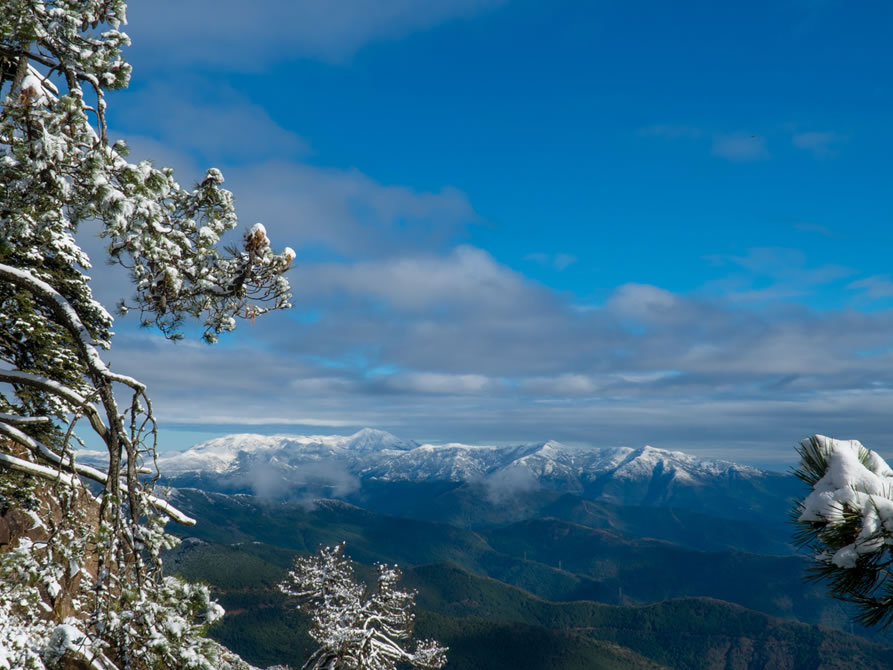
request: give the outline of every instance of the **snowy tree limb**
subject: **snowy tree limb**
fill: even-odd
[[[55,465],[66,466],[61,456],[42,443],[10,425],[0,421],[0,434],[28,448],[35,456],[49,461]],[[87,477],[99,483],[106,483],[105,473],[89,466],[74,462],[73,467],[74,472]]]
[[[402,663],[417,669],[436,670],[446,663],[446,649],[431,641],[419,643],[414,653],[403,648],[401,642],[411,640],[415,593],[396,589],[401,574],[397,568],[379,565],[378,591],[369,595],[365,586],[354,581],[352,565],[343,554],[344,543],[332,547],[322,548],[316,556],[297,558],[279,588],[284,593],[302,597],[300,608],[312,616],[311,637],[320,645],[304,664],[304,670],[323,670],[346,667],[374,670],[392,670]]]
[[[856,604],[860,613],[855,618],[864,625],[886,627],[893,625],[893,469],[877,454],[854,440],[841,440],[815,435],[802,441],[799,449],[800,463],[794,474],[812,490],[809,494],[795,502],[791,515],[799,528],[795,536],[796,543],[809,551],[813,560],[809,573],[809,578],[827,581],[833,596]]]
[[[0,452],[0,463],[8,468],[36,476],[53,481],[58,479],[64,483],[70,486],[74,485],[75,479],[69,474],[44,466],[26,461],[2,452]]]
[[[82,396],[56,381],[36,375],[15,370],[0,370],[0,382],[30,386],[56,395],[68,402],[71,406],[84,413],[93,428],[101,438],[106,438],[107,429],[94,405],[86,401]]]
[[[117,381],[130,387],[139,393],[145,390],[144,385],[126,376],[113,374],[102,360],[95,348],[92,336],[69,301],[46,282],[34,276],[31,272],[0,263],[0,277],[30,292],[48,307],[61,325],[67,329],[74,339],[82,360],[105,409],[109,430],[105,439],[109,452],[109,476],[107,483],[112,494],[116,496],[120,493],[119,473],[121,460],[121,447],[126,448],[128,456],[128,468],[135,468],[135,452],[125,432],[112,387],[112,382]],[[138,505],[136,500],[131,500],[131,514],[138,515]],[[135,471],[128,470],[128,481],[135,479]]]
[[[65,467],[66,465],[62,457],[40,442],[11,426],[0,421],[0,434],[26,447],[38,456],[48,460],[58,466]],[[166,514],[179,523],[190,526],[195,525],[196,520],[188,516],[166,501],[153,495],[147,495],[147,500],[153,507]],[[101,484],[106,484],[108,480],[106,473],[95,468],[74,461],[70,466],[76,474],[81,475]],[[122,492],[128,492],[127,484],[121,484]],[[59,471],[46,468],[49,472],[55,473],[53,479]]]
[[[57,319],[73,336],[91,373],[104,378],[109,378],[112,374],[95,349],[93,338],[68,300],[46,282],[36,277],[30,272],[0,263],[0,277],[36,295],[54,314]],[[114,375],[115,380],[144,391],[144,386],[131,378],[121,375]]]
[[[27,417],[0,412],[0,421],[9,424],[17,424],[21,425],[32,424],[42,424],[51,422],[50,417],[42,416]]]

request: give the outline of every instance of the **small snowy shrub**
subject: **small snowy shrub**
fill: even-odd
[[[323,548],[316,555],[296,558],[291,569],[279,587],[282,592],[298,599],[299,607],[312,616],[311,636],[320,646],[303,665],[304,670],[391,670],[403,665],[421,669],[436,669],[445,666],[447,649],[430,640],[418,641],[413,652],[403,646],[411,641],[414,618],[413,612],[415,593],[401,590],[397,587],[401,574],[399,568],[378,564],[377,590],[369,594],[366,586],[355,581],[351,562],[343,555],[345,544],[334,546]]]

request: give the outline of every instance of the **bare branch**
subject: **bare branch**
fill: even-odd
[[[0,434],[28,448],[34,455],[45,459],[60,467],[66,466],[61,456],[42,443],[13,427],[0,421]],[[195,525],[196,521],[167,502],[152,495],[147,495],[147,500],[152,506],[166,514],[179,523],[186,525]],[[108,480],[106,473],[93,467],[77,463],[73,456],[68,467],[78,474],[86,477],[101,484],[107,484]],[[119,486],[123,492],[129,492],[129,487],[123,484]],[[59,470],[50,470],[58,475]]]
[[[68,402],[74,408],[84,413],[94,430],[101,438],[106,439],[107,429],[94,406],[84,398],[64,385],[50,379],[29,373],[13,370],[0,370],[0,382],[30,386],[37,389],[54,394]]]

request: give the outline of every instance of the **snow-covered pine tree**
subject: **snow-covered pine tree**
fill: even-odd
[[[316,555],[296,558],[291,569],[279,586],[281,592],[298,599],[299,607],[312,617],[310,635],[320,646],[303,664],[303,670],[392,670],[400,666],[432,670],[445,666],[447,649],[432,640],[418,641],[413,652],[403,647],[412,639],[415,593],[398,589],[401,572],[397,567],[378,564],[377,590],[369,594],[366,586],[356,581],[350,560],[344,556],[344,543],[332,547],[322,548]]]
[[[290,249],[275,254],[260,223],[244,236],[241,247],[220,250],[220,237],[236,226],[232,197],[213,168],[193,190],[179,187],[170,169],[156,169],[150,162],[129,163],[123,143],[110,145],[105,127],[106,90],[126,88],[131,70],[120,54],[129,39],[119,28],[126,21],[124,0],[0,0],[0,553],[0,668],[88,667],[93,668],[226,668],[226,653],[200,634],[220,612],[204,588],[162,575],[160,552],[175,541],[162,530],[169,517],[186,524],[193,521],[153,493],[156,427],[145,385],[108,367],[100,353],[111,346],[112,316],[93,299],[87,274],[91,263],[76,241],[76,230],[84,221],[98,221],[112,258],[129,269],[136,289],[132,303],[147,324],[156,324],[166,336],[178,339],[183,318],[200,318],[208,341],[235,327],[235,319],[289,306],[289,286],[283,274],[295,256]],[[79,430],[91,430],[107,448],[109,460],[105,470],[79,464],[71,451]]]
[[[864,625],[886,627],[893,623],[893,471],[882,458],[855,440],[839,440],[816,435],[802,441],[799,448],[800,462],[794,474],[811,488],[811,493],[795,502],[792,515],[798,527],[796,542],[810,552],[813,560],[809,578],[827,581],[832,595],[839,599],[854,603],[858,609],[857,620]]]

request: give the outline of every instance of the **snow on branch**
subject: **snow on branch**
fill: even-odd
[[[220,614],[204,587],[186,584],[163,574],[161,552],[176,542],[163,528],[170,518],[190,526],[194,520],[154,494],[158,430],[145,384],[108,367],[100,352],[111,347],[113,318],[94,297],[85,271],[92,265],[75,236],[80,223],[97,221],[112,259],[131,271],[136,305],[147,325],[155,324],[167,337],[178,338],[185,319],[202,321],[208,342],[235,327],[235,321],[289,306],[290,288],[285,275],[296,255],[290,248],[275,253],[263,225],[254,225],[235,248],[222,248],[221,238],[237,224],[232,194],[222,188],[223,175],[214,168],[192,190],[180,187],[169,168],[155,168],[149,160],[130,164],[125,143],[109,144],[106,133],[106,90],[126,88],[131,70],[120,51],[130,40],[119,28],[126,20],[125,0],[0,0],[0,359],[0,490],[21,486],[21,503],[34,518],[44,515],[46,536],[38,543],[21,536],[0,557],[0,576],[31,575],[28,580],[0,578],[0,667],[4,667],[4,639],[25,640],[11,666],[40,668],[72,662],[100,667],[216,669],[229,666],[204,635],[204,626]],[[107,447],[109,464],[103,470],[78,463],[70,448],[86,422]],[[66,588],[78,622],[69,630],[53,600]],[[90,657],[55,659],[53,648],[68,656],[82,636]],[[85,480],[101,483],[104,489],[94,500]],[[80,506],[87,495],[96,508],[88,514]],[[7,477],[14,470],[34,477]],[[40,479],[68,486],[47,486]]]
[[[303,670],[324,670],[343,667],[389,670],[405,665],[419,669],[435,670],[446,665],[446,649],[433,640],[418,641],[413,652],[403,646],[412,639],[415,593],[396,588],[402,573],[396,566],[378,565],[377,589],[369,594],[365,586],[355,581],[352,564],[343,554],[345,548],[343,544],[322,548],[316,555],[296,558],[286,577],[279,585],[281,592],[298,599],[299,607],[312,616],[311,637],[320,645],[303,665]]]
[[[40,477],[52,481],[58,480],[70,486],[74,485],[75,481],[74,477],[66,473],[44,466],[26,461],[0,451],[0,463],[9,468],[17,471]]]
[[[224,180],[219,170],[209,169],[204,180],[192,191],[180,189],[169,172],[155,170],[147,163],[121,168],[115,185],[109,184],[110,191],[124,197],[133,188],[128,184],[135,180],[147,184],[154,181],[156,199],[152,207],[121,207],[118,195],[109,198],[104,218],[110,222],[103,235],[110,238],[110,255],[130,271],[136,288],[136,305],[147,324],[154,323],[166,336],[176,339],[182,336],[178,330],[185,316],[204,317],[205,339],[213,343],[219,333],[235,329],[235,317],[253,319],[266,312],[290,307],[290,287],[283,275],[289,268],[296,255],[289,247],[275,254],[262,224],[253,225],[243,238],[242,248],[227,248],[223,254],[218,247],[221,237],[237,225],[232,194],[221,187]],[[126,311],[131,307],[125,302],[120,307]]]
[[[136,389],[144,390],[144,386],[131,378],[113,374],[102,360],[95,348],[93,337],[82,322],[80,317],[67,299],[46,282],[34,276],[31,272],[0,263],[0,278],[15,284],[37,296],[51,309],[58,320],[72,335],[76,339],[82,355],[92,373],[120,381]]]
[[[48,423],[51,421],[50,417],[44,416],[36,416],[30,417],[26,416],[22,416],[0,412],[0,422],[11,424],[17,424],[21,425],[30,424],[43,424]]]
[[[88,478],[98,483],[106,484],[108,479],[106,473],[90,466],[77,463],[72,456],[70,464],[66,464],[63,458],[45,445],[8,424],[4,423],[0,416],[0,434],[28,448],[34,455],[48,460],[61,469],[67,465],[77,474]],[[158,510],[166,514],[179,523],[190,526],[195,525],[196,520],[188,516],[166,501],[153,495],[147,493],[147,501]],[[55,480],[60,475],[60,471],[39,466],[41,470],[30,473],[40,475],[47,479]],[[125,493],[129,491],[127,484],[121,483],[121,490]],[[67,479],[69,475],[63,473]]]
[[[795,541],[812,555],[811,577],[828,581],[833,596],[855,603],[859,609],[858,619],[862,624],[888,626],[893,620],[893,472],[884,459],[855,440],[839,440],[820,435],[816,435],[802,441],[799,449],[800,463],[794,474],[811,489],[808,495],[796,502],[792,513],[798,528]]]
[[[66,386],[56,381],[37,375],[15,370],[0,370],[0,382],[28,386],[53,394],[66,401],[73,410],[82,412],[86,416],[95,432],[102,438],[106,437],[108,429],[103,423],[98,411],[95,406],[80,395]]]

